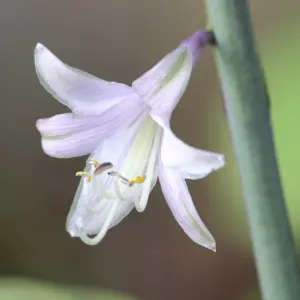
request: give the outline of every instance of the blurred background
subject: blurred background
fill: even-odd
[[[227,154],[227,167],[201,181],[188,182],[198,212],[217,240],[217,252],[213,253],[193,243],[178,226],[162,196],[159,185],[155,188],[146,211],[141,214],[133,212],[121,224],[110,231],[101,244],[94,247],[87,246],[77,239],[72,239],[65,230],[65,219],[78,183],[74,173],[83,168],[86,157],[63,160],[49,158],[42,152],[39,135],[35,128],[36,119],[68,111],[39,85],[33,65],[33,48],[40,41],[67,63],[107,80],[130,83],[174,48],[195,30],[206,25],[206,19],[203,1],[195,0],[92,0],[88,1],[76,0],[1,0],[0,5],[0,78],[1,102],[0,106],[1,158],[0,261],[0,300],[31,299],[99,299],[108,300],[127,299],[154,300],[185,299],[226,300],[259,300],[257,281],[248,234],[237,172],[212,54],[209,48],[205,50],[194,72],[188,88],[172,119],[172,126],[178,137],[195,146]],[[256,37],[272,98],[272,114],[277,149],[287,201],[296,242],[300,247],[300,195],[298,179],[300,143],[299,125],[300,67],[300,1],[254,0],[250,1]]]

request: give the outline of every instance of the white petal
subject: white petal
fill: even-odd
[[[189,179],[197,179],[204,178],[212,172],[217,170],[224,166],[225,162],[224,155],[216,153],[195,148],[186,144],[174,135],[172,131],[168,128],[165,128],[163,137],[161,153],[161,159],[164,166],[170,168],[180,173],[182,177]]]
[[[121,222],[131,211],[134,207],[134,202],[131,202],[106,199],[96,194],[94,190],[90,188],[90,182],[87,182],[86,178],[82,178],[81,182],[75,195],[74,202],[69,213],[67,220],[66,227],[71,236],[78,237],[83,233],[87,235],[92,235],[97,234],[102,231],[110,211],[117,202],[116,210],[107,227],[106,231]],[[92,206],[91,203],[97,203],[98,209],[94,211],[90,210]],[[101,201],[101,210],[99,205]]]
[[[155,66],[133,82],[132,86],[141,97],[146,104],[151,107],[151,115],[155,115],[159,116],[164,115],[170,116],[173,110],[182,96],[187,86],[193,67],[193,55],[186,45],[183,44],[166,56]]]
[[[92,183],[87,181],[86,177],[82,177],[78,188],[75,195],[74,200],[67,218],[67,231],[73,236],[79,236],[81,232],[88,234],[96,234],[101,230],[106,220],[108,214],[115,202],[114,200],[102,198],[103,194],[98,194],[93,187]],[[97,148],[91,155],[90,157],[100,162],[111,162],[118,169],[127,153],[140,126],[142,119],[142,117],[130,127],[124,131],[119,133],[104,141]],[[134,206],[134,202],[119,201],[116,212],[109,226],[109,228],[119,223],[123,218],[127,216]],[[110,183],[111,176],[104,174],[98,179],[102,181],[102,185],[108,186]],[[93,213],[91,208],[96,210]],[[89,171],[87,167],[84,171]]]
[[[136,209],[140,212],[144,211],[146,207],[150,193],[154,187],[157,180],[156,167],[157,159],[159,152],[161,144],[162,129],[148,116],[145,121],[142,127],[139,131],[130,149],[123,164],[120,169],[121,174],[128,178],[132,178],[136,176],[141,175],[145,177],[145,182],[141,186],[141,196],[136,202]]]
[[[91,158],[101,162],[111,162],[114,166],[112,170],[119,172],[121,175],[129,179],[139,176],[146,176],[145,182],[128,187],[106,173],[105,172],[98,176],[93,176],[92,180],[88,181],[86,177],[82,178],[69,214],[67,221],[67,230],[73,236],[79,236],[82,240],[88,244],[93,245],[99,242],[104,236],[107,230],[120,222],[123,218],[127,216],[136,203],[138,211],[142,211],[146,206],[148,197],[156,182],[157,177],[156,170],[156,162],[160,141],[160,135],[157,134],[159,127],[149,116],[142,117],[132,126],[121,134],[116,135],[105,141],[91,154]],[[87,236],[92,234],[97,234],[92,238]],[[89,173],[89,166],[84,170]]]
[[[172,212],[175,218],[186,234],[196,243],[214,251],[215,251],[216,247],[215,241],[213,237],[206,227],[203,222],[200,218],[196,210],[191,197],[187,186],[185,180],[181,177],[179,173],[168,168],[160,167],[159,170],[159,179],[163,193]]]
[[[52,53],[44,46],[40,44],[37,44],[34,54],[35,64],[37,74],[40,81],[47,91],[63,104],[69,107],[74,113],[93,114],[98,114],[125,100],[132,98],[137,98],[135,93],[132,88],[124,84],[113,82],[108,82],[82,71],[69,66],[65,64]]]

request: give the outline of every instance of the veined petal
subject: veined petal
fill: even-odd
[[[128,153],[125,160],[120,169],[120,172],[126,177],[133,177],[139,174],[146,178],[141,187],[141,194],[139,198],[135,202],[135,206],[137,211],[141,212],[145,210],[148,200],[150,193],[156,184],[157,178],[156,166],[160,148],[161,146],[161,142],[162,130],[156,122],[154,122],[150,116],[147,116],[144,123],[142,128],[139,131]]]
[[[88,182],[87,178],[83,176],[78,187],[71,207],[67,219],[66,227],[68,232],[73,236],[78,236],[82,233],[89,235],[99,233],[103,227],[109,213],[117,199],[107,199],[95,189],[91,182]],[[118,169],[130,147],[131,144],[143,120],[142,117],[127,129],[105,140],[94,150],[89,159],[97,160],[100,162],[112,162],[114,166]],[[127,216],[134,206],[134,202],[118,201],[117,209],[107,229],[119,223],[123,218]],[[112,177],[106,174],[102,174],[98,180],[101,180],[102,186],[106,187],[111,186]],[[85,172],[89,172],[89,167],[87,166],[84,170]]]
[[[101,176],[92,175],[92,179],[88,180],[85,176],[82,178],[69,214],[67,221],[67,230],[73,236],[78,236],[85,242],[89,244],[96,244],[102,239],[107,230],[121,221],[131,211],[135,204],[139,204],[144,208],[147,202],[149,194],[153,187],[157,179],[156,168],[156,161],[159,145],[155,142],[159,126],[148,116],[146,117],[140,117],[139,121],[123,132],[116,135],[106,140],[91,154],[90,159],[96,160],[100,162],[110,162],[114,165],[112,171],[118,171],[118,174],[130,179],[139,175],[144,176],[146,174],[145,182],[130,187],[126,184],[119,183],[119,179],[114,177],[108,173],[101,173]],[[91,234],[97,234],[94,239],[87,236]],[[87,166],[84,172],[90,172],[90,166]],[[156,151],[153,159],[151,158],[153,149]],[[150,173],[148,171],[151,164]]]
[[[44,46],[41,44],[37,44],[34,53],[36,72],[41,83],[49,93],[53,95],[58,101],[67,106],[75,113],[90,114],[98,114],[103,112],[124,100],[132,98],[138,99],[132,88],[124,84],[105,81],[85,72],[66,65]]]
[[[69,113],[57,115],[50,118],[38,120],[36,126],[42,137],[42,145],[44,152],[50,156],[60,158],[66,158],[86,155],[92,152],[102,140],[107,138],[113,135],[134,123],[144,112],[146,108],[142,102],[135,102],[133,97],[127,103],[127,105],[119,104],[96,116],[76,115]]]
[[[186,45],[183,44],[166,56],[155,66],[139,78],[133,82],[132,86],[141,97],[144,102],[151,108],[151,115],[166,115],[170,116],[173,110],[182,96],[187,86],[193,67],[193,56]]]
[[[192,53],[193,57],[193,64],[195,64],[199,58],[203,47],[208,44],[212,42],[211,41],[212,36],[210,31],[204,30],[199,30],[195,32],[192,35],[182,42],[186,47],[188,47],[189,52]]]
[[[203,178],[210,174],[210,173],[219,169],[225,165],[225,159],[223,154],[216,153],[195,148],[186,144],[177,137],[174,134],[170,129],[165,127],[163,136],[161,152],[161,160],[164,166],[172,169],[175,171],[179,172],[182,177],[188,179],[198,179]]]
[[[43,150],[47,155],[58,158],[67,158],[80,156],[90,154],[99,144],[102,139],[107,137],[108,134],[113,131],[113,127],[108,131],[104,131],[101,127],[101,122],[100,125],[97,118],[77,117],[70,113],[57,115],[46,119],[39,119],[36,124],[37,129],[41,134],[41,142]]]
[[[167,55],[158,63],[152,68],[133,82],[132,86],[141,97],[146,104],[151,107],[151,116],[161,117],[162,116],[170,118],[172,112],[185,91],[193,68],[200,56],[201,50],[208,42],[209,35],[207,31],[199,30],[181,43],[176,49]]]
[[[168,168],[161,166],[159,169],[159,180],[161,185],[162,191],[171,210],[175,218],[184,231],[194,242],[211,250],[215,251],[216,247],[215,241],[213,237],[206,227],[202,220],[200,218],[193,203],[192,199],[185,181],[180,175],[179,173]]]

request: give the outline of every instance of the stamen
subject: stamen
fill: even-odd
[[[136,176],[136,177],[131,179],[128,181],[128,185],[131,186],[135,183],[143,183],[145,181],[145,177],[143,176]]]
[[[131,189],[122,190],[121,192],[119,181],[115,180],[114,183],[115,192],[119,200],[128,202],[129,201],[133,201],[134,203],[135,191]],[[127,182],[126,185],[128,186]]]
[[[100,163],[96,160],[92,159],[88,159],[86,163],[89,165],[94,166],[96,168]]]
[[[116,201],[112,206],[104,222],[103,226],[97,235],[91,238],[86,233],[82,232],[79,236],[82,241],[88,245],[95,245],[99,243],[103,238],[107,232],[115,216],[117,210],[118,204],[119,206],[119,201]]]
[[[123,183],[128,184],[129,180],[121,175],[121,174],[115,171],[110,171],[112,172],[108,172],[108,175],[118,177]]]
[[[94,172],[95,175],[98,175],[109,169],[113,167],[113,164],[109,162],[105,162],[105,163],[98,164],[95,169]]]
[[[135,183],[143,183],[145,181],[145,177],[143,176],[137,176],[131,179],[128,179],[123,176],[119,173],[115,171],[110,171],[112,172],[108,172],[108,175],[113,176],[115,176],[121,179],[122,182],[130,186],[131,186]]]
[[[87,176],[88,180],[90,181],[92,178],[91,174],[87,172],[81,171],[77,172],[76,172],[75,176]]]

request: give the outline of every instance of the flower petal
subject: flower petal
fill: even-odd
[[[43,150],[47,155],[58,158],[67,158],[80,156],[89,154],[95,149],[101,140],[106,136],[108,132],[102,132],[101,127],[101,123],[99,124],[98,120],[94,118],[80,117],[75,117],[70,113],[57,115],[46,119],[39,119],[36,124],[36,126],[42,137],[41,141]]]
[[[186,45],[182,44],[175,50],[166,56],[155,66],[133,82],[132,86],[141,97],[146,104],[151,107],[151,115],[165,115],[170,116],[173,110],[182,96],[187,86],[193,67],[193,57],[192,53]]]
[[[145,210],[150,194],[156,183],[157,179],[157,174],[156,170],[158,156],[161,146],[161,142],[162,130],[157,123],[152,120],[150,116],[147,116],[143,125],[140,129],[120,169],[121,174],[128,178],[133,178],[139,175],[143,176],[145,180],[141,186],[141,190],[140,195],[135,202],[137,211],[142,212]]]
[[[102,140],[115,134],[119,131],[129,126],[137,120],[144,113],[145,105],[134,98],[132,98],[127,101],[127,105],[122,104],[116,105],[105,112],[96,116],[75,115],[70,113],[57,115],[47,119],[42,119],[38,120],[36,125],[38,130],[42,136],[42,145],[44,152],[50,156],[60,158],[67,158],[85,155],[91,153]]]
[[[37,44],[34,53],[36,72],[41,83],[49,93],[53,95],[58,101],[67,106],[75,113],[92,114],[99,114],[124,100],[132,97],[136,97],[135,93],[132,88],[124,84],[113,82],[108,82],[98,78],[83,71],[76,69],[65,64],[60,60],[42,44]]]
[[[179,173],[170,169],[161,166],[159,169],[159,180],[161,185],[162,191],[173,214],[175,218],[186,234],[196,243],[214,251],[215,251],[216,247],[215,241],[213,237],[204,224],[197,213],[187,186],[185,180],[181,177]]]
[[[72,206],[68,215],[66,227],[68,232],[73,236],[79,236],[82,232],[86,234],[95,234],[100,232],[112,207],[117,199],[107,199],[105,198],[95,190],[91,182],[86,182],[86,177],[82,177],[78,188],[76,192]],[[141,124],[143,117],[140,117],[134,124],[123,131],[103,141],[91,155],[90,158],[97,160],[100,162],[111,162],[118,171],[126,155],[127,154]],[[108,228],[117,225],[121,220],[127,216],[134,206],[134,201],[119,201],[116,212]],[[100,174],[101,178],[96,181],[101,180],[103,186],[107,187],[111,182],[112,177],[106,174]],[[84,171],[88,172],[89,170],[87,166]]]
[[[193,56],[193,64],[195,65],[200,56],[202,48],[208,44],[211,43],[211,32],[206,30],[199,30],[195,32],[192,35],[182,42],[188,49],[192,54]]]
[[[212,34],[206,30],[198,30],[185,40],[173,51],[165,56],[162,60],[136,80],[132,84],[133,87],[143,100],[151,109],[151,113],[150,113],[154,120],[165,118],[170,119],[172,113],[174,109],[183,95],[188,84],[191,74],[193,68],[200,57],[201,51],[204,46],[208,44]]]
[[[117,201],[114,200],[106,199],[96,194],[94,190],[90,188],[89,183],[86,178],[82,178],[75,195],[74,200],[67,218],[66,228],[72,237],[79,237],[83,233],[87,235],[91,235],[98,234],[102,229],[106,221],[110,211]],[[120,223],[131,211],[134,207],[134,202],[118,201],[116,211],[112,219],[108,225],[107,229],[110,229]],[[92,211],[90,207],[90,203],[97,203],[99,209],[96,211]],[[101,210],[99,205],[101,202]]]
[[[174,134],[170,129],[165,127],[164,130],[161,153],[161,159],[164,166],[172,169],[180,173],[181,176],[188,179],[198,179],[206,177],[210,173],[219,169],[224,166],[225,162],[224,155],[216,153],[195,148],[186,144],[177,137]]]

